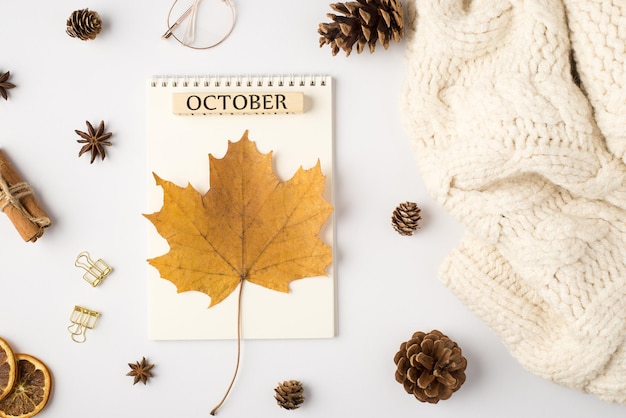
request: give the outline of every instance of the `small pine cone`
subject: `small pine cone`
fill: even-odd
[[[397,206],[392,215],[392,226],[400,235],[411,236],[414,232],[420,228],[419,223],[421,219],[420,213],[421,211],[415,202],[404,202]]]
[[[290,410],[297,409],[304,402],[303,389],[301,382],[294,380],[288,380],[290,381],[285,381],[275,388],[275,398],[279,406],[285,409]]]
[[[400,41],[404,35],[404,21],[402,4],[400,0],[358,0],[341,3],[330,4],[331,9],[343,15],[326,14],[334,22],[328,23],[321,23],[318,28],[318,32],[321,36],[319,41],[321,47],[326,44],[330,45],[333,56],[343,49],[348,57],[356,43],[357,53],[361,53],[367,45],[372,54],[378,41],[387,49],[391,40]]]
[[[416,332],[409,341],[403,342],[394,358],[394,362],[397,367],[395,374],[396,381],[402,384],[407,393],[412,394],[420,401],[436,404],[440,400],[447,400],[453,393],[459,389],[466,379],[465,371],[468,361],[463,357],[461,348],[453,341],[436,329],[427,334],[423,332]]]
[[[66,22],[66,32],[69,36],[81,39],[82,40],[93,40],[102,31],[102,21],[98,13],[94,11],[90,11],[89,9],[81,9],[73,12]]]

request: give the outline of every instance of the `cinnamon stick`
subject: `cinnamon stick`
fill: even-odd
[[[22,178],[1,149],[0,152],[0,208],[9,218],[24,241],[30,242],[34,242],[43,235],[45,228],[51,225],[51,221],[47,214],[37,200],[31,188]]]

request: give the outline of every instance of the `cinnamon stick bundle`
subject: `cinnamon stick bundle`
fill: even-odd
[[[34,242],[43,235],[45,228],[51,225],[51,221],[47,214],[40,205],[33,193],[31,187],[24,181],[2,150],[0,150],[0,208],[9,218],[22,238],[26,241]]]

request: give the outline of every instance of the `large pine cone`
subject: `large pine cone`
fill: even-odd
[[[421,220],[420,209],[415,202],[405,202],[398,205],[394,211],[391,219],[393,228],[400,234],[406,236],[411,236],[415,231],[419,229],[419,221]]]
[[[330,45],[334,56],[342,48],[348,57],[356,43],[357,53],[361,53],[368,44],[370,53],[374,52],[376,43],[380,42],[387,50],[391,39],[397,42],[404,36],[404,23],[402,3],[398,0],[359,0],[342,3],[329,4],[333,10],[344,15],[340,16],[330,13],[326,15],[334,22],[320,24],[318,30],[320,36],[320,47],[326,44]]]
[[[294,380],[288,380],[290,381],[285,381],[275,388],[275,398],[279,406],[285,409],[291,410],[296,409],[304,402],[303,389],[301,382]]]
[[[423,332],[416,332],[409,341],[403,342],[394,358],[394,362],[397,366],[395,377],[398,382],[402,384],[407,392],[414,395],[420,402],[436,403],[440,400],[447,400],[453,393],[459,389],[466,379],[465,371],[468,361],[463,357],[461,348],[453,341],[436,329],[427,334]]]
[[[97,12],[86,9],[81,9],[73,12],[66,22],[66,32],[69,36],[81,39],[82,40],[93,40],[102,31],[102,20]]]

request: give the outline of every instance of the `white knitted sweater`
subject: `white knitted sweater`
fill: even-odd
[[[513,355],[532,372],[561,384],[595,393],[604,399],[626,403],[626,166],[621,160],[626,153],[626,100],[625,79],[626,1],[622,0],[416,0],[408,2],[408,69],[405,101],[405,120],[421,173],[430,193],[465,226],[468,234],[441,267],[442,282],[498,332]],[[575,85],[570,64],[571,44],[582,86]]]

